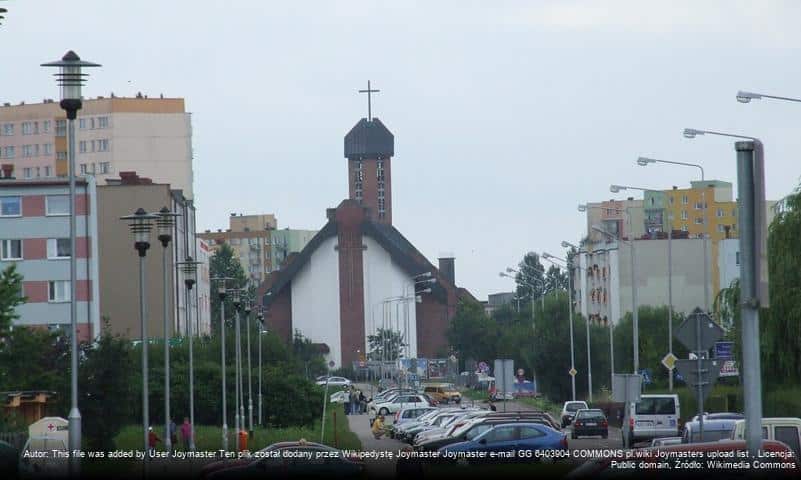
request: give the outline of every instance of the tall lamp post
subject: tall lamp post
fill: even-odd
[[[45,67],[56,67],[60,69],[55,75],[57,84],[61,87],[61,97],[60,106],[66,112],[68,128],[68,170],[69,192],[70,270],[70,325],[71,377],[71,406],[68,418],[68,445],[70,452],[81,451],[81,416],[78,405],[78,368],[77,309],[76,293],[77,289],[76,226],[75,203],[76,199],[75,184],[75,121],[78,112],[82,107],[82,87],[89,74],[81,72],[84,67],[99,67],[99,64],[84,61],[71,49],[58,61],[41,64]],[[80,457],[70,454],[69,469],[71,474],[77,476],[80,471]]]
[[[191,309],[191,291],[196,282],[197,272],[197,266],[204,262],[195,261],[191,256],[187,256],[185,261],[177,263],[184,274],[184,281],[186,288],[186,316],[189,351],[189,403],[191,431],[190,434],[190,452],[195,450],[194,430],[195,428],[194,415],[194,382],[193,359],[193,345],[194,333],[192,328]]]
[[[709,265],[707,241],[709,234],[709,228],[708,207],[705,194],[707,186],[703,184],[701,193],[703,212],[704,235],[702,244],[703,250],[704,295],[705,311],[710,308],[709,275]],[[697,168],[699,169],[701,177],[701,181],[705,182],[705,174],[702,165],[698,164],[650,158],[641,156],[637,160],[637,164],[641,166],[646,166],[650,164],[657,163]],[[669,239],[671,239],[673,227],[672,218],[670,218]],[[649,190],[639,188],[629,187],[630,188],[645,191]],[[670,382],[672,386],[672,374]],[[670,350],[672,354],[672,347]]]
[[[167,452],[171,452],[172,447],[171,440],[170,423],[171,419],[170,410],[170,341],[171,334],[169,325],[170,313],[169,301],[171,289],[169,283],[168,254],[168,246],[172,238],[172,235],[178,213],[173,212],[165,206],[158,213],[159,218],[155,221],[158,229],[158,238],[162,245],[163,249],[162,261],[163,265],[163,285],[164,289],[163,296],[164,364],[165,373],[164,380],[164,437],[164,441]]]
[[[263,408],[262,403],[263,399],[262,392],[262,336],[266,332],[264,326],[264,307],[260,305],[257,315],[259,333],[258,338],[258,351],[259,349],[258,359],[258,424],[263,427]],[[265,295],[271,295],[270,291]]]
[[[251,439],[253,436],[253,410],[252,387],[252,376],[250,332],[252,328],[251,321],[252,303],[249,297],[244,307],[245,315],[245,326],[247,334],[246,336],[247,346],[247,363],[248,371],[247,369],[248,387],[248,431]]]
[[[616,236],[596,225],[592,225],[592,229],[608,237],[629,245],[631,257],[632,308],[633,312],[633,373],[637,373],[639,369],[639,354],[638,350],[639,344],[638,317],[637,287],[636,278],[636,255],[634,251],[634,242],[630,240],[628,241]]]
[[[231,289],[233,303],[235,311],[235,355],[236,363],[235,375],[236,397],[235,411],[236,449],[239,452],[239,434],[244,427],[244,418],[243,397],[241,378],[241,371],[242,367],[241,360],[240,316],[241,306],[242,308],[241,289]]]
[[[148,385],[148,350],[147,317],[145,296],[146,292],[145,281],[145,257],[150,245],[150,233],[153,226],[152,221],[159,219],[160,215],[150,214],[140,207],[134,214],[119,218],[128,222],[134,237],[134,247],[139,257],[139,298],[140,302],[139,309],[142,350],[142,401],[143,423],[143,452],[148,452],[149,404]],[[143,462],[148,463],[148,455],[144,455]]]
[[[209,279],[212,281],[217,281],[221,282],[218,288],[217,292],[220,303],[220,321],[221,343],[222,401],[222,449],[228,451],[228,436],[227,413],[227,404],[226,400],[227,396],[226,385],[226,366],[227,368],[225,348],[226,343],[225,336],[225,305],[226,291],[225,284],[226,280],[233,280],[229,277],[216,277]]]

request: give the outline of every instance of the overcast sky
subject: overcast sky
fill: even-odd
[[[86,96],[147,94],[184,97],[193,122],[195,189],[200,229],[226,228],[228,213],[276,213],[280,227],[318,229],[325,223],[325,208],[336,206],[348,193],[342,136],[366,113],[366,99],[356,92],[369,80],[382,91],[374,97],[373,111],[396,135],[393,168],[393,219],[396,227],[433,262],[443,252],[455,254],[457,282],[479,297],[513,288],[497,272],[518,262],[527,250],[561,254],[560,240],[578,241],[586,224],[576,204],[626,196],[608,192],[611,182],[658,188],[687,185],[698,174],[691,168],[635,165],[638,155],[703,163],[707,177],[736,182],[733,143],[721,137],[682,138],[685,126],[761,137],[766,145],[767,195],[775,199],[790,193],[800,180],[801,104],[765,100],[744,105],[734,100],[737,89],[801,98],[800,1],[468,1],[207,1],[11,0],[2,4],[10,10],[0,32],[0,101],[35,101],[58,95],[51,73],[37,65],[61,57],[68,48],[104,67],[92,71]]]

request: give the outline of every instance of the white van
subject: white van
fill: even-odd
[[[630,404],[629,417],[629,446],[639,441],[649,441],[655,438],[680,436],[679,426],[680,410],[679,396],[675,394],[643,394],[638,402]]]
[[[801,418],[785,417],[771,417],[762,419],[762,439],[778,440],[788,445],[795,453],[797,458],[801,458]],[[741,440],[745,439],[745,420],[737,420],[731,435],[731,439],[736,440]]]

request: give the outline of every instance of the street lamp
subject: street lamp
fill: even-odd
[[[638,316],[637,288],[636,275],[636,255],[634,249],[635,246],[632,240],[626,241],[616,236],[596,225],[592,225],[592,229],[610,238],[618,240],[620,242],[629,244],[631,268],[632,300],[633,328],[633,370],[636,375],[639,369],[639,354],[638,349],[639,345]]]
[[[704,298],[705,306],[705,310],[709,308],[709,300],[710,296],[709,287],[709,274],[707,237],[709,233],[708,222],[708,208],[705,196],[706,185],[702,185],[701,196],[703,211],[704,236],[702,244],[703,250]],[[701,181],[704,182],[705,176],[703,167],[699,164],[650,158],[640,156],[637,160],[637,164],[641,166],[646,166],[652,163],[660,163],[683,166],[698,168],[701,174]],[[669,241],[672,236],[672,218],[670,218]],[[694,132],[689,138],[693,138],[700,131],[691,129],[686,129]],[[670,382],[672,388],[672,374]],[[647,191],[647,189],[637,189],[640,190]],[[635,189],[635,187],[628,187]]]
[[[235,350],[236,367],[235,372],[236,400],[235,413],[236,447],[237,453],[239,450],[239,443],[238,439],[241,431],[244,427],[244,418],[243,395],[241,377],[242,366],[241,359],[240,313],[242,306],[241,289],[230,290],[235,311]]]
[[[204,262],[195,261],[191,256],[187,256],[185,261],[177,263],[184,274],[184,281],[186,288],[186,314],[187,332],[189,343],[189,391],[191,432],[190,437],[190,451],[195,451],[194,430],[195,426],[194,417],[194,382],[193,359],[193,341],[194,333],[192,327],[192,323],[191,312],[192,308],[191,303],[191,291],[197,279],[197,266]]]
[[[225,281],[234,279],[229,277],[216,277],[209,280],[214,281],[218,281],[222,282],[219,286],[217,292],[220,303],[220,320],[221,342],[221,359],[222,381],[222,449],[228,451],[228,436],[227,413],[227,409],[226,372],[226,360],[225,347],[226,343],[225,336],[225,302],[226,294]]]
[[[801,102],[801,99],[794,98],[790,97],[785,97],[769,95],[743,91],[738,91],[736,98],[738,102],[743,103],[748,103],[752,100],[758,100],[764,98],[768,98],[789,101],[797,102]]]
[[[81,417],[78,405],[78,370],[77,305],[76,295],[77,289],[76,226],[75,204],[76,200],[75,185],[75,128],[74,121],[77,117],[77,111],[82,108],[82,99],[81,88],[89,75],[82,72],[82,68],[99,67],[99,64],[83,61],[71,49],[58,61],[42,64],[43,67],[58,67],[59,71],[55,75],[57,84],[61,87],[61,97],[60,106],[66,112],[68,127],[68,171],[69,193],[70,271],[70,302],[71,384],[71,406],[68,418],[68,445],[70,452],[81,451]],[[80,469],[80,456],[70,454],[69,467],[71,474],[78,476]],[[3,8],[0,13],[6,13]]]
[[[170,423],[171,419],[170,410],[170,345],[169,340],[171,336],[169,326],[170,310],[168,301],[170,293],[168,266],[167,258],[168,256],[168,246],[172,238],[173,229],[175,225],[176,218],[179,214],[171,211],[168,207],[164,206],[158,213],[159,218],[155,221],[158,229],[158,238],[162,245],[163,249],[163,318],[164,340],[164,367],[165,371],[164,384],[164,400],[165,406],[164,417],[165,421],[164,440],[167,452],[171,452],[172,445],[171,440]]]
[[[259,333],[258,340],[258,348],[259,352],[258,359],[259,363],[258,370],[258,424],[263,427],[263,421],[262,417],[263,411],[262,403],[263,399],[262,392],[262,370],[263,372],[262,363],[262,335],[266,333],[265,326],[264,307],[260,304],[257,315]],[[266,292],[265,298],[271,295],[272,292]]]
[[[672,329],[673,317],[672,294],[672,214],[668,213],[668,279],[668,342],[669,344],[668,353],[673,354],[673,336]],[[705,301],[708,305],[708,273],[706,239],[704,239],[704,271]],[[639,157],[638,165],[642,159],[648,161],[644,164],[657,162],[664,163],[670,163],[682,165],[694,166],[701,169],[703,180],[703,168],[699,165],[676,162],[664,161]],[[623,189],[628,189],[639,190],[645,192],[657,192],[655,190],[638,187],[624,186]],[[669,369],[669,391],[673,392],[673,368]],[[702,189],[702,201],[706,210],[706,204],[703,191]]]
[[[145,269],[144,271],[146,253],[150,246],[150,233],[153,226],[152,221],[159,219],[160,215],[148,214],[143,208],[139,208],[131,215],[119,218],[128,222],[134,237],[134,247],[139,257],[139,280],[140,322],[142,350],[142,378],[143,442],[143,453],[148,451],[149,404],[148,397],[148,356],[147,349],[148,341],[146,317],[145,286]],[[145,454],[143,460],[147,465],[149,456]]]
[[[247,335],[246,337],[247,345],[248,383],[248,414],[249,420],[248,425],[250,438],[253,438],[253,412],[252,389],[252,373],[250,340],[251,322],[251,317],[252,307],[250,297],[246,302],[244,310],[245,314],[245,323]]]

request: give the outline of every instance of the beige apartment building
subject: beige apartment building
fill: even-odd
[[[192,139],[191,119],[182,98],[150,98],[140,95],[134,98],[112,97],[84,99],[76,121],[76,174],[93,174],[99,185],[103,185],[106,179],[118,177],[120,172],[131,171],[181,190],[188,199],[193,198]],[[0,108],[0,162],[14,164],[17,177],[22,180],[67,176],[66,116],[57,102],[46,98],[43,103],[29,104],[24,102],[14,105],[5,102]]]
[[[229,219],[229,228],[225,230],[219,229],[213,233],[210,229],[196,235],[208,244],[215,253],[223,243],[231,246],[238,258],[247,276],[256,283],[261,283],[269,272],[273,271],[271,234],[277,227],[277,221],[274,214],[247,215],[232,213]]]

